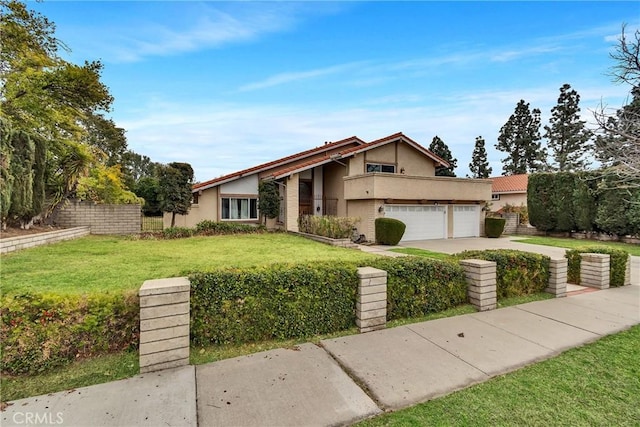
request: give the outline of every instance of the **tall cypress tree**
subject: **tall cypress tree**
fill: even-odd
[[[450,150],[446,144],[436,135],[433,139],[428,149],[440,157],[444,160],[448,162],[450,166],[446,167],[441,166],[436,168],[436,176],[445,176],[454,177],[456,176],[454,170],[457,164],[457,159],[453,158],[452,154]]]
[[[546,164],[546,149],[541,145],[540,126],[540,110],[536,108],[530,111],[528,103],[520,99],[513,113],[500,131],[498,138],[498,142],[495,146],[498,150],[507,153],[507,157],[503,159],[503,175],[514,175],[545,170]]]
[[[591,147],[589,143],[593,134],[585,126],[586,121],[580,120],[579,95],[569,84],[564,84],[560,89],[560,94],[557,105],[551,109],[552,116],[550,120],[551,126],[545,126],[545,136],[548,140],[548,145],[551,150],[554,161],[553,169],[560,172],[584,170],[589,163],[585,158]]]
[[[13,132],[8,120],[0,117],[0,220],[2,230],[6,229],[9,210],[10,209],[13,184],[13,177],[11,169],[11,165],[13,154],[13,148],[12,144]]]
[[[35,150],[34,143],[26,132],[22,131],[14,132],[12,139],[13,153],[13,158],[11,164],[11,173],[14,179],[11,197],[11,205],[9,209],[9,217],[14,218],[19,220],[23,229],[26,223],[30,221],[32,217],[33,201],[33,168],[35,157]]]
[[[472,160],[469,166],[470,171],[472,174],[471,178],[487,178],[492,174],[492,169],[489,165],[487,158],[487,153],[485,147],[485,141],[481,136],[476,137],[474,150],[472,154]]]

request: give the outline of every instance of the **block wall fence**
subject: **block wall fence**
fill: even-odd
[[[90,227],[86,226],[82,226],[49,232],[0,239],[0,254],[3,254],[19,250],[57,242],[82,237],[90,234]]]
[[[118,205],[97,204],[90,202],[70,201],[61,209],[55,221],[56,225],[68,228],[70,227],[87,226],[91,228],[91,234],[135,234],[140,232],[141,228],[141,205],[136,204]]]
[[[190,281],[185,277],[145,281],[139,291],[140,303],[140,343],[139,360],[141,373],[156,371],[189,364],[190,338]],[[369,267],[363,267],[357,269],[358,285],[356,307],[356,324],[361,334],[386,328],[387,282],[387,271]],[[465,273],[470,302],[480,311],[492,310],[497,308],[497,278],[496,263],[491,261],[471,259],[460,261]],[[551,259],[549,284],[545,291],[559,297],[566,297],[568,259]],[[589,255],[599,255],[592,259],[598,260],[599,277],[603,280],[606,274],[608,285],[608,268],[603,267],[604,261],[608,261],[608,255],[594,254],[583,254],[581,274],[583,278],[592,268]]]

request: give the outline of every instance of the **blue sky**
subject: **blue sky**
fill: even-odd
[[[608,58],[625,22],[630,32],[640,27],[640,2],[307,2],[194,2],[47,1],[28,5],[57,23],[57,36],[73,50],[66,58],[79,63],[85,60],[102,60],[105,66],[103,79],[116,99],[110,116],[127,131],[129,148],[158,162],[184,161],[192,164],[199,182],[353,135],[368,141],[400,131],[427,147],[436,134],[447,144],[458,161],[457,176],[466,176],[476,136],[484,136],[494,175],[500,175],[502,154],[493,148],[500,128],[508,119],[520,98],[541,109],[543,124],[548,120],[562,84],[568,83],[580,93],[584,120],[592,121],[590,111],[603,102],[614,109],[623,105],[630,88],[613,83],[607,74],[613,62]]]

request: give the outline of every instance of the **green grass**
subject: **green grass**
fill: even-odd
[[[588,246],[606,246],[625,250],[635,256],[640,256],[640,245],[620,242],[613,242],[577,239],[565,238],[541,237],[532,237],[530,238],[526,238],[515,240],[513,240],[522,243],[533,244],[566,248],[574,248]]]
[[[14,294],[28,292],[53,292],[59,294],[77,294],[110,291],[136,290],[148,279],[175,277],[187,275],[191,272],[227,267],[243,268],[279,262],[325,260],[365,261],[376,256],[353,250],[334,247],[283,233],[201,237],[170,240],[135,240],[125,237],[103,236],[90,236],[75,240],[19,251],[2,256],[0,291],[4,294]]]
[[[139,373],[138,352],[123,352],[75,362],[71,364],[43,374],[30,376],[21,376],[15,377],[4,375],[0,378],[2,393],[2,401],[8,401],[87,386],[135,376]]]
[[[640,326],[636,326],[627,331],[604,338],[594,343],[570,350],[555,358],[545,361],[435,400],[406,409],[364,421],[358,426],[421,426],[426,425],[449,426],[551,426],[636,426],[640,424],[640,366],[637,346],[640,341]]]
[[[452,259],[451,255],[449,254],[431,251],[422,249],[412,248],[395,248],[388,251],[394,252],[417,256],[421,256],[431,258],[442,260],[448,260]]]

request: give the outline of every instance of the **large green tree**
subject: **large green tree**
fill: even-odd
[[[457,159],[453,158],[452,154],[449,148],[445,142],[440,138],[436,135],[429,146],[429,150],[431,151],[449,163],[449,167],[441,166],[437,167],[435,172],[436,176],[444,176],[455,177],[456,175],[454,171],[456,167],[457,163]]]
[[[171,227],[175,227],[175,214],[186,215],[190,209],[192,198],[192,190],[194,174],[191,166],[187,163],[182,163],[174,162],[166,165],[162,165],[158,168],[159,190],[159,196],[161,211],[172,214]]]
[[[55,24],[44,16],[29,9],[27,3],[17,0],[0,0],[0,32],[2,39],[0,54],[0,117],[4,118],[15,132],[25,132],[36,145],[34,169],[34,191],[33,208],[35,217],[41,213],[45,216],[55,211],[62,201],[74,195],[80,180],[88,176],[94,168],[100,171],[93,172],[94,178],[107,169],[123,162],[127,147],[125,132],[104,115],[110,111],[113,100],[108,88],[101,80],[103,66],[99,61],[85,62],[79,65],[61,59],[60,52],[70,50],[55,36]],[[113,180],[132,189],[134,181],[128,182],[125,168],[124,181]],[[101,194],[100,189],[96,189],[92,194]],[[85,180],[85,184],[99,180]],[[44,189],[46,197],[46,204],[42,195]],[[127,191],[125,187],[114,191]],[[42,186],[41,176],[46,181]]]
[[[546,158],[546,148],[542,147],[540,131],[540,110],[536,108],[530,111],[529,104],[521,99],[516,107],[514,112],[500,130],[498,138],[498,142],[495,146],[498,150],[506,153],[507,157],[503,159],[503,175],[514,175],[545,170]]]
[[[474,152],[473,150],[471,163],[469,165],[469,169],[471,173],[471,178],[487,178],[492,174],[492,169],[489,165],[487,158],[487,153],[485,147],[485,141],[482,136],[478,136],[475,141]]]
[[[551,110],[552,116],[549,124],[544,127],[549,149],[554,161],[552,169],[560,172],[584,170],[589,164],[587,157],[590,150],[590,141],[593,135],[585,126],[586,121],[580,120],[579,94],[568,84],[564,84],[560,89],[560,94],[556,105]]]

